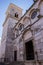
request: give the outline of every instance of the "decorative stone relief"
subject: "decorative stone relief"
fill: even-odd
[[[32,35],[31,31],[27,31],[24,35],[24,40],[26,40],[32,37]]]
[[[23,20],[24,28],[26,28],[29,24],[30,26],[30,18],[26,16],[26,18],[25,16]]]

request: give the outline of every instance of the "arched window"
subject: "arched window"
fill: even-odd
[[[19,23],[19,27],[18,25],[20,31],[23,30],[24,26],[22,23]]]
[[[29,14],[31,19],[35,19],[39,14],[39,9],[37,7],[36,9],[32,9],[30,12],[30,14]]]
[[[29,16],[30,14],[31,19],[34,19],[37,15],[37,10],[35,9],[33,9],[31,10]]]
[[[33,11],[31,17],[31,19],[34,19],[36,17],[37,13],[37,11]]]
[[[18,18],[18,14],[16,13],[15,12],[15,17]]]

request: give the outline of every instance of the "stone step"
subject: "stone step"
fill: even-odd
[[[12,62],[5,62],[7,63],[3,62],[5,63],[0,63],[0,65],[24,65],[24,62],[16,61]]]
[[[15,61],[15,62],[10,63],[9,65],[24,65],[24,62]]]

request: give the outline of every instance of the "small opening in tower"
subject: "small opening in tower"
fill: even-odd
[[[18,18],[18,14],[16,13],[15,12],[15,17]]]

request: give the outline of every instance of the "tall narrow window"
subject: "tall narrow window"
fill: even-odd
[[[17,61],[17,51],[14,51],[14,61]]]

